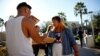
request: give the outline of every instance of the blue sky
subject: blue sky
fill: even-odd
[[[30,11],[32,11],[32,15],[36,16],[39,20],[40,18],[40,21],[46,21],[51,20],[52,17],[56,15],[57,15],[58,12],[64,12],[65,13],[67,17],[67,21],[79,21],[80,23],[80,17],[78,16],[77,18],[74,14],[74,7],[77,2],[80,1],[80,0],[0,0],[0,18],[3,18],[6,22],[8,20],[10,15],[12,15],[16,16],[17,12],[16,10],[16,6],[21,2],[26,2],[32,6],[32,10]],[[92,11],[96,12],[100,10],[100,5],[99,7],[100,3],[100,0],[81,0],[82,1],[84,2],[87,7],[88,11]],[[83,18],[83,20],[88,19],[90,20],[89,15],[84,15]]]

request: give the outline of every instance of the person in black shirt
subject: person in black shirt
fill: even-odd
[[[79,27],[78,35],[80,40],[81,47],[83,47],[83,32],[82,27]]]

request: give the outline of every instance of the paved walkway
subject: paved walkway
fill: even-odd
[[[82,48],[81,49],[79,40],[75,41],[78,43],[79,47],[80,56],[100,56],[100,49],[91,48],[85,47]]]
[[[85,46],[81,48],[80,45],[80,41],[79,40],[75,41],[77,42],[79,48],[80,56],[100,56],[100,49],[90,48],[89,48]],[[44,55],[40,55],[38,56],[42,56]],[[42,51],[40,54],[43,53]]]

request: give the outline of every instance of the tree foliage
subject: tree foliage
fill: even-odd
[[[0,20],[0,27],[4,25],[4,21],[1,17]]]
[[[74,8],[74,13],[76,17],[79,13],[80,14],[81,24],[83,27],[82,16],[83,14],[87,14],[87,9],[83,2],[77,2]]]
[[[93,18],[93,23],[94,27],[98,28],[99,30],[100,28],[100,12],[93,16],[94,20]]]
[[[65,24],[66,26],[67,24],[66,20],[67,22],[66,15],[64,12],[60,12],[59,11],[58,16],[60,16],[60,17]]]
[[[51,21],[47,21],[43,23],[45,24],[41,26],[43,27],[42,28],[41,30],[44,34],[46,31],[48,26],[51,25]]]

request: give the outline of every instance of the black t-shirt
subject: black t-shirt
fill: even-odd
[[[80,38],[83,37],[83,31],[79,31],[78,34]]]

